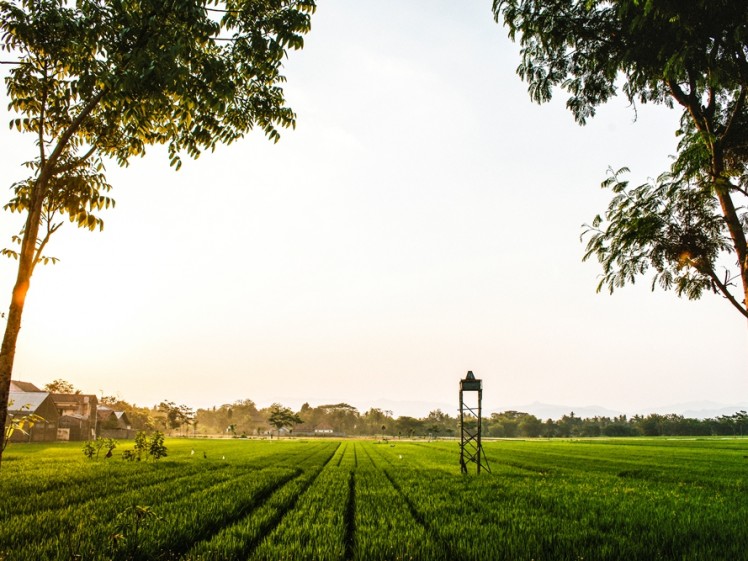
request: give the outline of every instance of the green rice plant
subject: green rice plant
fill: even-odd
[[[253,560],[343,561],[346,550],[346,510],[351,472],[333,465],[328,465],[298,499],[293,509],[284,516],[282,521],[262,542],[250,558]]]
[[[361,444],[354,441],[349,441],[341,444],[341,453],[337,465],[341,470],[350,471],[356,469],[358,460],[357,453],[357,447],[361,447]]]
[[[225,527],[245,517],[264,502],[275,490],[283,486],[298,475],[299,471],[288,468],[269,468],[265,470],[254,471],[242,477],[235,477],[216,486],[206,488],[188,496],[182,496],[173,501],[160,503],[154,510],[163,521],[163,524],[153,525],[143,532],[141,538],[141,549],[146,558],[156,558],[160,552],[167,551],[174,555],[187,552],[194,543],[207,539],[217,534]]]
[[[650,560],[743,559],[748,548],[748,500],[748,439],[636,439],[489,441],[484,443],[492,473],[460,475],[458,444],[454,441],[423,442],[319,441],[286,439],[279,441],[169,439],[169,456],[156,463],[130,463],[113,459],[90,463],[81,456],[79,443],[21,445],[10,447],[0,486],[0,556],[3,561],[101,559],[269,560],[274,559],[377,560],[403,559],[512,560]],[[134,529],[132,512],[152,512]]]
[[[307,470],[275,491],[262,503],[244,517],[231,524],[224,527],[209,539],[195,543],[185,555],[185,560],[210,560],[217,561],[246,559],[251,552],[261,541],[279,522],[287,511],[291,510],[298,497],[308,485],[315,475],[314,470]]]
[[[432,560],[449,559],[448,552],[432,532],[414,514],[400,492],[392,484],[384,472],[376,463],[369,450],[374,444],[366,443],[359,447],[364,453],[366,461],[359,460],[359,465],[355,472],[355,497],[353,558],[358,560],[381,559],[393,560],[426,559]]]
[[[698,462],[703,450],[688,451],[685,447],[642,450],[608,449],[609,445],[586,445],[582,451],[572,443],[504,442],[487,445],[494,474],[457,478],[445,471],[413,469],[390,462],[387,473],[427,526],[453,547],[453,557],[464,559],[681,559],[740,558],[747,544],[748,532],[735,522],[748,508],[741,496],[723,492],[728,478],[728,489],[743,488],[745,475],[737,482],[734,462],[728,457],[720,470],[713,460],[711,473],[702,472]],[[689,457],[697,459],[697,469],[692,473],[682,461]]]
[[[313,453],[306,456],[298,465],[301,470],[298,476],[270,494],[267,499],[242,518],[227,526],[207,540],[196,542],[184,558],[190,560],[212,560],[217,561],[245,559],[252,553],[282,520],[287,513],[293,510],[298,499],[320,474],[324,466],[330,462],[338,447],[338,443],[327,443],[324,447],[314,447]]]
[[[15,559],[68,559],[78,553],[69,551],[69,545],[73,543],[80,544],[88,550],[98,551],[107,545],[109,537],[117,533],[115,523],[118,514],[128,506],[137,505],[152,506],[157,513],[160,505],[218,486],[230,479],[232,473],[212,470],[189,477],[179,478],[177,484],[158,484],[125,491],[113,496],[99,497],[83,502],[72,501],[71,506],[49,510],[44,510],[12,518],[0,527],[0,551],[5,552],[8,561]],[[76,492],[72,488],[69,493]]]
[[[112,522],[120,510],[128,505],[147,505],[166,521],[149,533],[145,531],[141,539],[144,551],[167,551],[171,549],[188,548],[191,541],[186,542],[173,536],[182,536],[179,527],[190,527],[193,540],[205,538],[204,527],[213,528],[217,516],[221,520],[220,525],[231,522],[231,517],[240,515],[230,507],[247,499],[226,500],[237,479],[252,473],[251,461],[243,462],[251,456],[252,449],[244,447],[241,451],[248,454],[236,454],[240,450],[235,446],[226,448],[212,448],[210,457],[190,454],[177,463],[162,461],[158,467],[171,466],[176,470],[195,471],[191,478],[178,478],[171,484],[163,480],[143,485],[137,490],[123,488],[120,493],[111,493],[104,497],[99,493],[83,494],[77,489],[64,487],[69,491],[59,502],[66,506],[52,510],[37,509],[29,516],[13,517],[13,523],[0,530],[0,552],[8,551],[8,559],[67,559],[83,550],[93,559],[104,554],[110,536],[117,534]],[[261,463],[267,465],[271,456],[276,464],[319,466],[328,459],[337,446],[336,442],[328,442],[318,445],[306,446],[292,445],[274,448],[275,453],[265,458]],[[203,508],[195,509],[193,500],[203,491],[212,497]],[[173,522],[169,515],[175,508],[177,513],[188,513],[188,524]],[[121,464],[137,471],[144,466],[137,464]],[[296,473],[298,468],[280,468],[285,474]],[[224,461],[227,452],[240,461],[232,462]],[[39,534],[38,527],[48,528],[52,532]],[[220,460],[212,460],[218,450],[223,452]],[[80,520],[89,521],[84,525],[80,525]],[[180,505],[180,501],[187,501],[187,505]]]
[[[98,466],[94,469],[86,470],[81,475],[77,470],[63,471],[59,468],[50,467],[49,473],[45,474],[46,480],[39,492],[34,492],[34,481],[25,480],[11,486],[19,490],[9,494],[0,492],[0,520],[24,514],[69,507],[98,498],[111,498],[133,489],[143,489],[148,487],[169,484],[179,485],[178,479],[193,476],[197,473],[215,470],[218,466],[205,467],[192,465],[170,466],[159,466],[157,470],[150,466],[133,466],[129,464],[118,463]],[[51,485],[49,479],[56,484]]]

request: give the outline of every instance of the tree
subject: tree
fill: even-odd
[[[180,411],[178,406],[174,402],[168,401],[162,401],[158,406],[158,411],[162,413],[163,417],[161,420],[165,429],[170,430],[178,429],[181,425]]]
[[[542,421],[529,413],[511,410],[498,413],[492,413],[489,419],[484,420],[483,428],[487,428],[489,436],[507,437],[510,438],[519,436],[526,437],[536,437],[541,434],[543,427]]]
[[[177,405],[173,402],[169,401],[163,401],[158,405],[158,410],[164,414],[163,423],[166,429],[173,430],[179,429],[183,426],[187,425],[188,426],[194,422],[195,416],[193,410],[186,405]]]
[[[112,396],[102,395],[98,400],[101,405],[106,406],[111,408],[115,408],[118,402],[120,402],[120,398],[117,396]]]
[[[193,424],[198,423],[203,427],[201,431],[209,433],[225,433],[227,430],[233,434],[250,434],[254,432],[254,428],[259,424],[264,424],[265,419],[261,417],[254,402],[249,399],[236,400],[233,404],[226,404],[210,409],[198,409]],[[233,426],[233,430],[228,429]]]
[[[275,402],[270,408],[268,419],[268,423],[278,431],[279,431],[285,427],[290,427],[303,422],[299,415],[293,412],[290,408],[285,407]]]
[[[529,437],[538,437],[542,433],[543,425],[542,421],[533,415],[528,414],[520,420],[519,427],[520,434]]]
[[[612,174],[602,185],[613,189],[614,196],[604,217],[597,216],[582,236],[588,238],[584,259],[596,256],[604,270],[598,290],[607,287],[611,293],[648,271],[653,272],[652,288],[674,289],[679,296],[697,299],[707,290],[721,295],[741,314],[748,318],[748,216],[745,211],[748,195],[748,3],[732,0],[693,0],[685,3],[661,0],[493,0],[495,20],[503,19],[513,40],[520,36],[522,60],[517,73],[528,82],[531,99],[539,103],[549,101],[556,87],[568,91],[567,105],[580,125],[595,114],[596,108],[618,94],[619,86],[632,105],[652,102],[681,110],[678,153],[670,170],[653,181],[631,189],[623,177],[626,168]]]
[[[422,420],[408,416],[399,416],[396,421],[395,424],[397,432],[402,436],[413,437],[416,433],[420,434],[423,433],[424,427],[424,423]]]
[[[116,396],[103,396],[99,399],[99,403],[115,411],[120,411],[125,412],[130,423],[130,428],[137,430],[155,430],[155,421],[151,414],[151,410],[146,407],[139,407],[124,400]]]
[[[391,412],[383,410],[379,408],[371,408],[361,416],[362,433],[372,435],[384,432],[383,425],[386,429],[386,424],[393,420]]]
[[[148,446],[148,453],[155,461],[161,458],[167,456],[167,448],[164,444],[164,436],[162,432],[156,431],[152,436],[150,442]]]
[[[458,419],[452,417],[438,409],[429,412],[428,416],[424,419],[427,427],[427,431],[436,437],[441,433],[447,435],[454,433],[458,423]]]
[[[572,437],[581,436],[583,420],[575,415],[573,411],[568,415],[563,415],[557,424],[557,431],[559,436],[566,437]]]
[[[196,416],[193,409],[186,405],[183,404],[179,406],[179,417],[183,426],[188,427],[195,424],[196,420]]]
[[[84,443],[83,450],[84,456],[91,460],[95,458],[98,460],[100,453],[103,448],[107,449],[105,456],[107,459],[112,457],[112,452],[117,446],[117,442],[111,438],[99,438],[94,441],[87,441]]]
[[[315,0],[79,0],[73,4],[64,0],[0,0],[0,48],[16,60],[5,80],[13,116],[10,126],[36,139],[36,153],[26,164],[30,176],[13,184],[13,196],[5,208],[24,215],[24,225],[14,240],[18,247],[1,251],[19,262],[0,354],[0,428],[4,428],[14,357],[25,301],[35,266],[56,260],[44,254],[51,236],[62,226],[64,216],[80,227],[95,230],[104,227],[98,212],[114,205],[104,171],[105,158],[125,166],[133,156],[142,156],[151,144],[166,144],[171,164],[179,169],[181,153],[194,158],[220,144],[233,142],[258,127],[274,142],[279,138],[278,128],[294,126],[296,116],[284,103],[280,67],[288,49],[301,49],[315,6]]]
[[[748,413],[744,410],[735,413],[732,417],[734,423],[737,431],[740,436],[743,436],[748,428]]]
[[[164,434],[159,431],[155,431],[150,437],[145,431],[140,431],[135,435],[134,450],[128,450],[123,453],[123,459],[131,461],[140,461],[145,455],[146,461],[149,456],[155,460],[162,458],[167,456],[167,448],[164,444]]]
[[[80,394],[81,392],[75,388],[73,384],[65,380],[61,379],[57,379],[49,383],[44,386],[44,390],[51,393],[66,394]]]
[[[331,404],[321,405],[315,408],[314,412],[318,413],[317,418],[313,421],[306,416],[305,417],[306,422],[311,422],[315,425],[325,421],[335,427],[336,432],[343,433],[351,433],[357,425],[359,418],[359,411],[353,406],[346,403],[339,403],[337,404]],[[304,410],[302,405],[302,412]]]

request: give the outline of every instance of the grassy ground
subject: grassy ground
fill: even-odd
[[[367,560],[389,559],[444,560],[748,559],[748,439],[642,439],[497,441],[484,444],[492,473],[460,475],[457,442],[332,440],[167,440],[168,456],[156,462],[124,462],[120,453],[133,444],[121,442],[112,459],[87,460],[79,443],[12,445],[7,449],[0,477],[0,560],[134,559]]]

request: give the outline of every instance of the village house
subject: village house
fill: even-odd
[[[59,421],[58,440],[87,440],[96,438],[97,412],[98,401],[95,395],[89,394],[50,394],[60,417]]]
[[[33,415],[38,417],[32,426],[24,428],[25,432],[16,429],[11,436],[10,442],[23,442],[54,441],[57,437],[59,414],[56,406],[50,394],[42,391],[18,391],[11,389],[9,396],[9,405],[6,426],[13,420],[19,420],[26,416]],[[18,384],[11,383],[11,388],[19,388]]]
[[[97,436],[101,438],[128,439],[134,438],[136,431],[132,429],[129,419],[124,411],[116,411],[106,406],[99,406],[97,409]]]
[[[296,426],[293,432],[296,436],[331,436],[335,434],[334,427],[327,423],[323,422],[316,425],[313,425],[309,423],[303,423]]]
[[[41,392],[45,391],[32,384],[34,383],[19,381],[15,381],[11,380],[10,385],[10,392]]]
[[[332,436],[334,433],[334,428],[327,423],[322,422],[314,428],[314,434],[317,436]]]

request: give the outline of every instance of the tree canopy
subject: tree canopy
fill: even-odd
[[[4,208],[24,215],[23,229],[14,239],[16,246],[1,251],[19,262],[0,357],[0,425],[4,422],[17,339],[30,279],[37,264],[55,260],[44,254],[51,235],[60,228],[66,218],[84,229],[102,229],[99,211],[113,206],[103,164],[109,159],[125,166],[132,157],[144,155],[149,145],[166,145],[171,164],[179,169],[182,153],[196,159],[203,151],[236,141],[257,127],[272,141],[278,141],[280,128],[294,126],[295,114],[284,102],[282,64],[288,50],[301,48],[315,5],[313,0],[79,0],[1,0],[0,5],[0,46],[11,64],[5,80],[12,116],[11,127],[36,139],[36,151],[25,163],[29,175],[13,184],[13,196]]]
[[[54,393],[65,394],[79,394],[82,392],[75,388],[73,384],[63,379],[56,379],[51,382],[44,385],[44,390],[48,392]]]
[[[278,403],[274,403],[270,408],[268,419],[268,423],[278,431],[279,431],[285,427],[290,427],[303,422],[299,415],[295,413],[290,408],[285,407]]]
[[[745,206],[748,201],[748,110],[745,103],[748,90],[748,3],[736,0],[695,0],[688,2],[661,0],[493,0],[494,16],[508,27],[510,37],[521,43],[521,62],[516,72],[529,84],[529,96],[538,103],[547,102],[558,88],[568,93],[566,105],[581,125],[594,115],[597,107],[622,92],[635,108],[637,103],[659,103],[681,111],[680,142],[673,166],[654,181],[632,188],[625,179],[625,167],[613,173],[602,185],[615,193],[605,215],[596,217],[583,234],[587,239],[586,259],[594,256],[602,263],[603,273],[599,288],[607,287],[611,292],[651,270],[654,284],[692,298],[699,298],[705,289],[722,295],[741,314],[748,318],[748,247],[746,243],[748,223]]]
[[[189,426],[195,422],[195,413],[188,405],[178,405],[171,401],[165,400],[158,405],[158,410],[163,416],[161,420],[166,430],[174,430]]]

